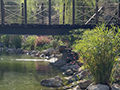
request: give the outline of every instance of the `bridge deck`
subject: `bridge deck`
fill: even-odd
[[[0,34],[18,34],[29,35],[27,34],[32,35],[60,35],[69,34],[69,32],[70,30],[82,28],[83,29],[88,29],[86,28],[92,29],[92,28],[96,26],[94,25],[38,25],[36,24],[32,25],[34,24],[24,25],[14,24],[12,25],[6,25],[2,26],[1,24],[0,29]]]
[[[120,24],[120,0],[118,1],[111,2],[105,1],[104,2],[99,0],[93,0],[93,2],[89,1],[70,0],[66,2],[66,0],[62,0],[64,1],[62,2],[59,0],[35,0],[35,2],[34,2],[31,0],[11,0],[13,1],[5,0],[0,0],[0,34],[16,34],[42,35],[60,35],[69,34],[69,31],[75,29],[83,28],[84,29],[88,28],[91,29],[100,23],[105,23],[105,25],[109,25],[112,23],[117,24],[115,25]]]

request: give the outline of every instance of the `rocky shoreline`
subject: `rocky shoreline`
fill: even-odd
[[[57,51],[56,49],[50,48],[41,52],[40,51],[32,50],[26,50],[19,48],[18,49],[14,48],[10,48],[4,47],[6,48],[0,48],[0,51],[3,51],[14,54],[19,54],[17,55],[22,54],[28,55],[32,57],[37,57],[41,59],[45,59],[50,60],[52,58],[59,58],[57,59],[61,58],[62,54]]]
[[[64,84],[64,80],[61,77],[57,76],[53,78],[45,79],[44,79],[39,83],[42,85],[48,87],[53,87],[58,90],[60,89],[65,90],[95,90],[120,90],[120,86],[117,82],[110,86],[100,84],[94,85],[94,84],[90,79],[92,75],[91,74],[91,73],[86,70],[83,70],[82,67],[83,63],[79,62],[77,62],[77,61],[79,57],[79,56],[75,51],[74,53],[71,49],[67,48],[62,49],[62,51],[58,50],[57,50],[50,48],[41,52],[40,51],[32,50],[33,51],[28,50],[24,50],[19,48],[19,49],[2,48],[0,48],[0,51],[5,51],[11,53],[20,54],[24,54],[29,55],[33,57],[38,57],[46,59],[49,61],[52,58],[58,58],[53,62],[49,63],[49,65],[54,66],[52,67],[56,68],[62,73],[66,75],[66,77],[64,77],[64,78],[66,82],[66,84]],[[120,82],[120,79],[117,81]],[[87,80],[86,78],[87,76]],[[63,53],[60,53],[61,52]]]
[[[83,64],[82,63],[80,64],[70,64],[70,63],[67,58],[68,57],[70,56],[68,55],[67,51],[64,51],[61,59],[53,63],[50,63],[50,65],[51,65],[55,68],[56,68],[64,74],[67,76],[63,78],[66,79],[67,82],[64,86],[63,82],[64,84],[64,80],[58,76],[56,76],[55,78],[45,79],[44,79],[39,83],[44,86],[58,88],[55,90],[60,90],[58,89],[63,90],[120,90],[120,78],[118,81],[119,83],[117,83],[117,82],[111,85],[111,86],[100,84],[94,84],[94,82],[92,82],[90,78],[92,77],[91,73],[86,70],[83,70],[82,67]],[[55,79],[58,78],[60,79]],[[73,51],[72,53],[74,53]],[[87,76],[87,80],[86,78]]]

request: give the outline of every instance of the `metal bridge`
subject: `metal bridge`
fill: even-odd
[[[120,0],[83,0],[85,1],[81,0],[1,0],[0,5],[0,34],[29,34],[34,35],[32,34],[39,35],[58,35],[69,34],[69,31],[75,29],[84,28],[82,29],[90,28],[90,29],[94,28],[97,24],[101,23],[105,23],[107,25],[113,24],[118,25],[120,24]]]

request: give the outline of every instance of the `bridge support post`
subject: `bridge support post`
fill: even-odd
[[[22,24],[24,24],[24,3],[22,3]]]
[[[120,0],[119,0],[119,4],[118,13],[118,24],[120,24]]]
[[[4,5],[3,0],[1,0],[1,25],[4,25]]]
[[[73,14],[72,23],[74,26],[75,22],[75,0],[73,0]]]
[[[63,26],[65,23],[65,2],[63,5]]]
[[[98,0],[96,0],[96,19],[95,23],[98,24],[98,17],[99,19],[98,14]]]
[[[24,9],[25,13],[25,25],[27,25],[27,0],[24,0],[24,5],[25,11]]]
[[[42,11],[42,24],[44,24],[44,6],[43,2],[41,7]]]
[[[51,25],[51,0],[49,0],[49,25]]]
[[[84,24],[84,19],[85,7],[84,8],[85,4],[84,2],[82,6],[83,7],[83,11],[82,14],[83,12],[82,21],[83,26],[85,23]]]

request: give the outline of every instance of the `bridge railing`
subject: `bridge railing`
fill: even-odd
[[[91,24],[96,24],[104,22],[107,24],[114,23],[119,23],[120,15],[120,7],[119,2],[120,0],[115,0],[113,3],[113,0],[104,1],[104,0],[84,0],[86,1],[80,0],[1,0],[0,5],[0,24],[11,24],[15,23],[20,24],[43,24],[47,25],[60,24],[78,24],[82,25]]]

